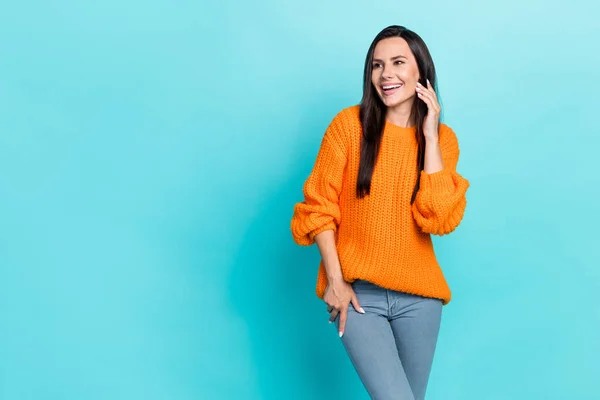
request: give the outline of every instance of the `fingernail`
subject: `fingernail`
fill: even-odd
[[[343,333],[341,330],[339,333],[339,334],[340,339],[343,335]]]
[[[361,314],[362,312],[364,315],[365,312],[363,308],[361,306],[359,310]]]

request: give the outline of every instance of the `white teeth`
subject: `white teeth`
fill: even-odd
[[[393,86],[383,86],[383,89],[386,90],[393,89],[401,87],[401,85],[395,85]]]

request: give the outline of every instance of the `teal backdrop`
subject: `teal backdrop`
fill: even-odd
[[[446,307],[427,398],[435,400],[599,399],[600,344],[599,193],[598,155],[599,5],[590,1],[415,2],[383,1],[192,1],[142,0],[92,2],[27,0],[2,4],[0,15],[0,400],[190,399],[368,399],[314,289],[319,256],[317,248],[295,246],[288,228],[294,203],[302,200],[302,186],[313,165],[324,130],[338,110],[360,102],[363,61],[371,40],[385,25],[403,24],[423,36],[436,61],[444,121],[456,131],[462,149],[458,170],[470,180],[467,211],[461,226],[451,235],[434,239],[438,256],[453,290],[454,300]]]

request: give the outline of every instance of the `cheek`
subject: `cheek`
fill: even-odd
[[[404,81],[408,83],[414,82],[415,84],[418,79],[419,72],[417,67],[412,65],[407,65],[405,64],[396,69],[396,75]]]
[[[405,70],[401,72],[401,76],[403,80],[409,83],[416,83],[418,79],[419,75],[418,71],[410,70]]]
[[[374,86],[377,91],[378,89],[379,76],[374,72],[372,75],[372,77],[371,82],[373,86]]]
[[[420,75],[418,69],[416,68],[411,71],[411,76],[412,80],[416,83],[418,80]]]
[[[376,70],[375,69],[372,73],[371,79],[372,83],[374,83],[375,84],[378,80],[379,78]]]

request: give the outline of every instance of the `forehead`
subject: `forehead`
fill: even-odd
[[[411,52],[407,42],[403,38],[397,37],[393,37],[384,39],[378,42],[374,50],[373,58],[375,58],[384,60],[400,55],[410,58],[412,56],[412,52]]]

